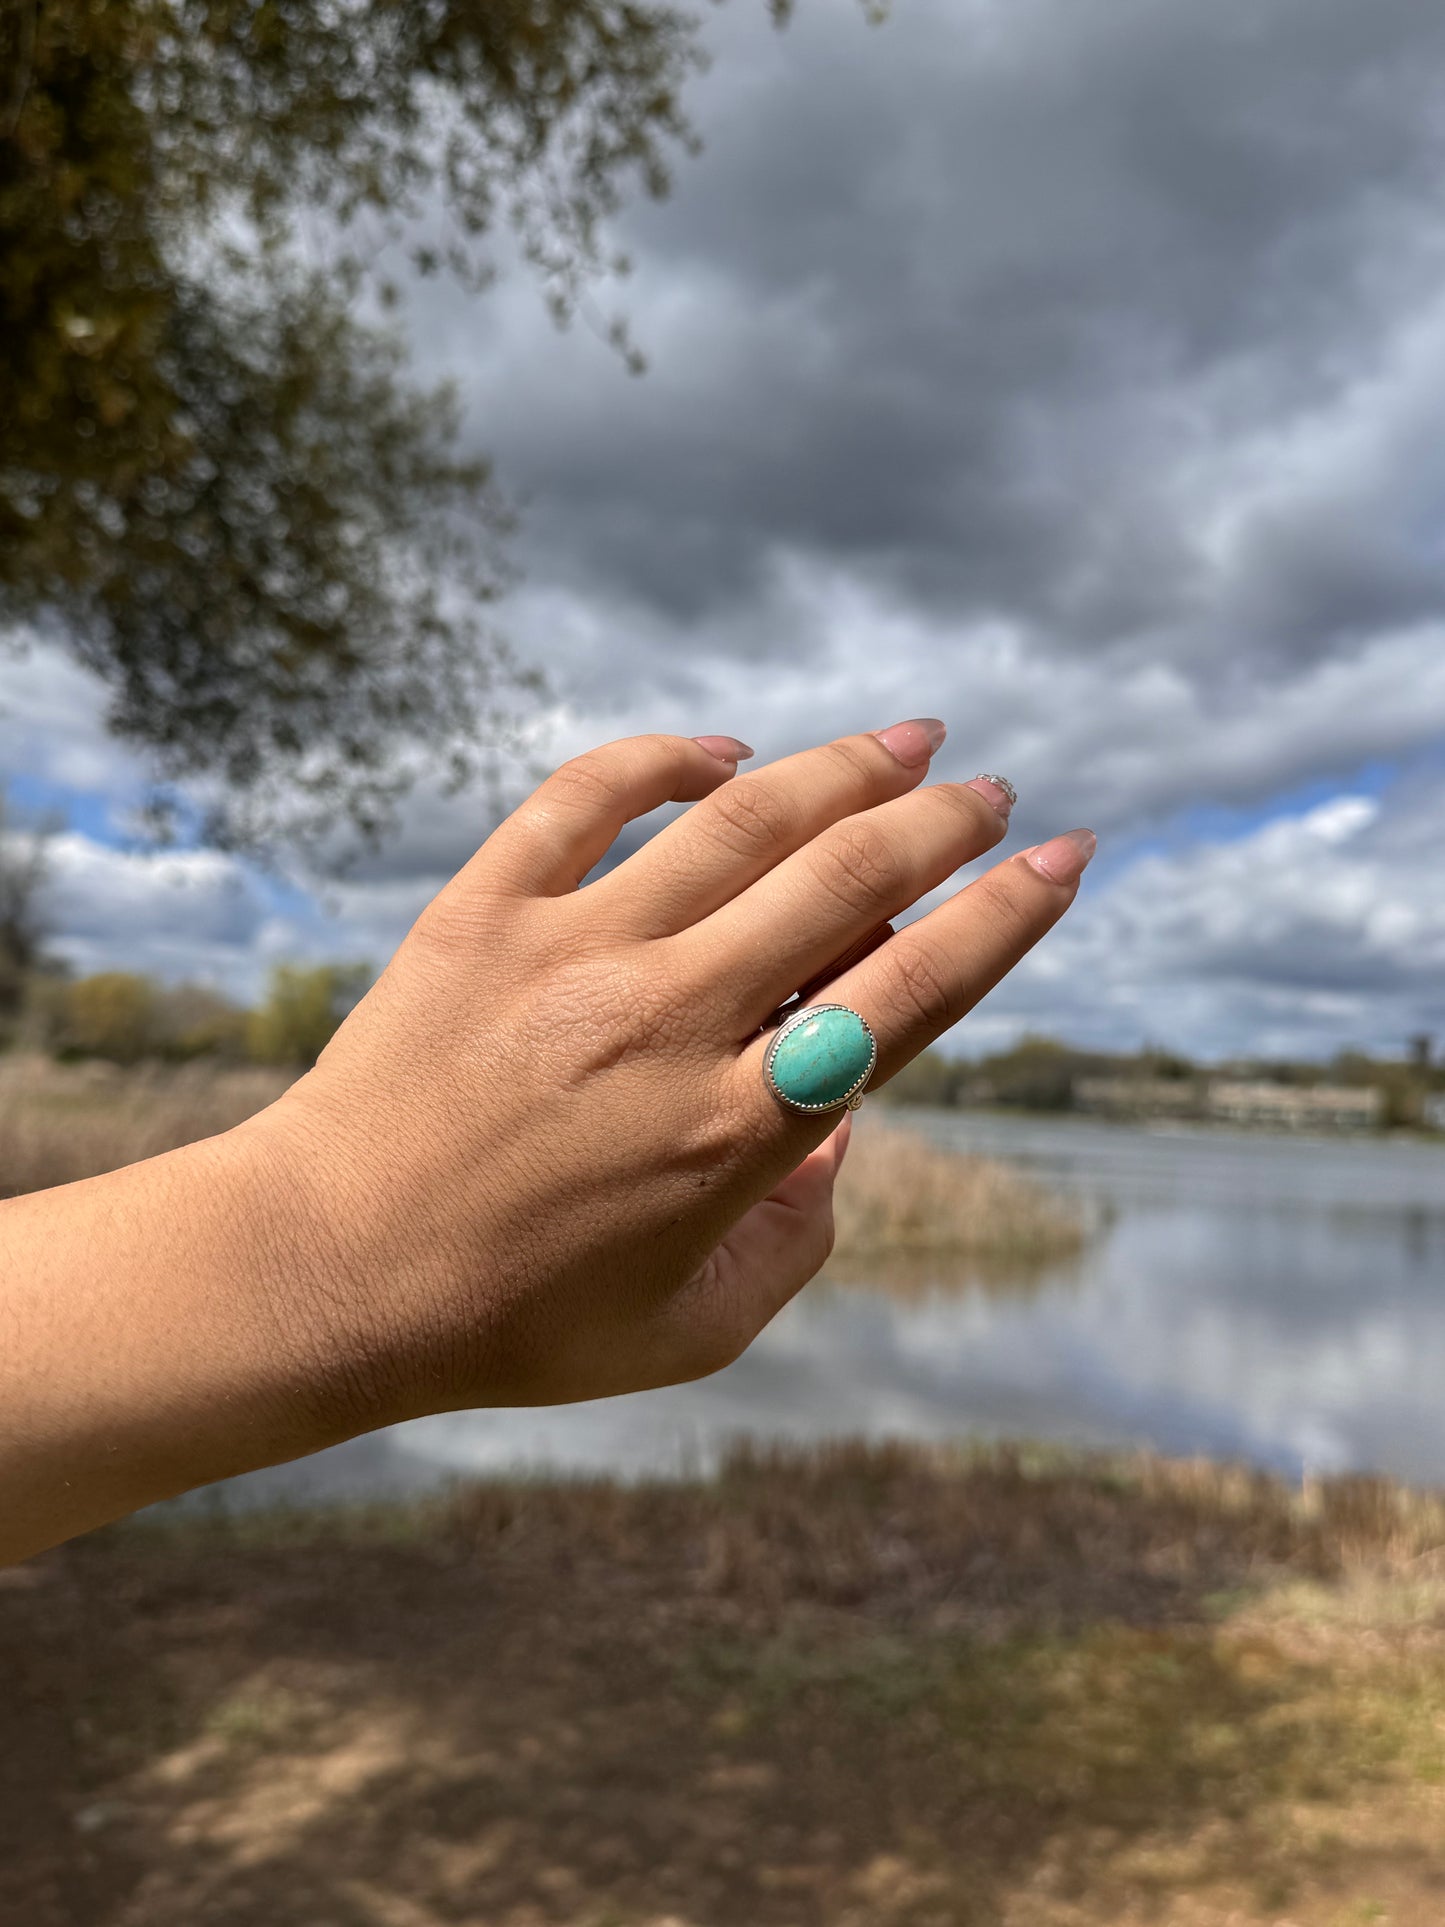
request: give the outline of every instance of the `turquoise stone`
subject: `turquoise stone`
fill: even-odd
[[[876,1055],[874,1036],[864,1020],[851,1010],[841,1006],[821,1006],[801,1014],[782,1028],[767,1057],[767,1070],[774,1088],[783,1102],[803,1110],[828,1110],[842,1105],[870,1074]]]

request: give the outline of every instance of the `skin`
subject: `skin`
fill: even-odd
[[[962,1017],[1068,909],[1094,840],[1080,830],[1001,863],[894,936],[879,928],[1001,841],[1007,826],[994,785],[922,784],[943,730],[928,720],[842,740],[739,776],[745,746],[726,738],[639,737],[604,746],[559,768],[426,909],[314,1070],[264,1113],[224,1135],[104,1177],[0,1204],[0,1559],[14,1560],[161,1497],[431,1411],[586,1399],[696,1378],[730,1363],[822,1264],[832,1245],[832,1184],[847,1143],[847,1117],[795,1115],[772,1098],[761,1075],[766,1019],[802,985],[862,1012],[880,1044],[875,1088]],[[621,866],[579,890],[625,824],[672,800],[695,803]]]

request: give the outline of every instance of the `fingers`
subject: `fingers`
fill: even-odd
[[[696,951],[693,967],[718,983],[738,1020],[740,1036],[757,1027],[786,997],[854,950],[879,927],[950,877],[960,867],[996,846],[1006,832],[1006,817],[971,785],[938,784],[838,821],[731,901],[675,940],[684,952]]]
[[[661,936],[683,930],[719,908],[840,819],[883,803],[916,788],[944,737],[944,726],[931,718],[896,724],[876,735],[857,735],[790,757],[743,776],[664,829],[598,886],[626,905],[626,920],[640,935]]]
[[[827,998],[857,1010],[874,1030],[878,1045],[878,1065],[868,1088],[878,1087],[973,1008],[1057,922],[1076,897],[1079,879],[1096,846],[1092,832],[1079,829],[1000,864],[924,918],[902,930],[828,987]],[[739,1055],[739,1076],[752,1085],[754,1103],[777,1109],[766,1088],[761,1069],[768,1038],[758,1038]],[[806,1133],[810,1120],[799,1117],[792,1122]]]
[[[740,761],[753,753],[745,744],[728,737],[684,738],[662,734],[620,739],[563,763],[496,831],[485,846],[487,864],[529,895],[558,895],[575,890],[627,823],[670,801],[696,801],[728,783]]]

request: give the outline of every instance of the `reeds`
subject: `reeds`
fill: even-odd
[[[836,1209],[837,1237],[835,1269],[845,1276],[855,1265],[887,1262],[906,1274],[917,1268],[908,1261],[950,1258],[977,1261],[995,1270],[1027,1270],[1074,1254],[1082,1247],[1089,1227],[1080,1206],[1053,1194],[1037,1182],[999,1162],[952,1152],[917,1134],[874,1124],[857,1133],[839,1181]]]
[[[98,1063],[68,1065],[28,1056],[0,1060],[0,1197],[13,1196],[94,1176],[224,1131],[271,1103],[290,1082],[289,1073],[201,1064],[120,1068]]]

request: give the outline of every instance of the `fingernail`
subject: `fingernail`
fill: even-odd
[[[1017,792],[1008,779],[995,775],[981,774],[964,785],[979,793],[1007,824],[1012,808],[1017,801]]]
[[[941,720],[933,718],[918,718],[900,722],[875,733],[877,738],[904,767],[914,768],[927,763],[943,744],[946,736],[946,726]]]
[[[833,1155],[835,1176],[841,1168],[851,1139],[852,1130],[853,1113],[849,1110],[833,1134],[834,1142]]]
[[[753,749],[738,739],[728,736],[700,736],[692,739],[709,754],[723,762],[734,762],[750,759],[755,753]]]
[[[1069,886],[1078,880],[1097,849],[1097,838],[1091,830],[1081,828],[1066,833],[1025,853],[1025,860],[1049,881]]]

